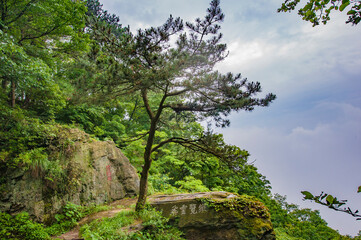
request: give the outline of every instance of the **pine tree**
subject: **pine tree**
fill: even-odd
[[[157,138],[156,133],[158,129],[169,127],[168,123],[173,119],[180,116],[194,120],[204,120],[210,118],[214,120],[217,126],[226,127],[230,122],[226,117],[233,111],[238,111],[242,110],[251,111],[257,106],[267,106],[275,99],[275,95],[269,93],[263,98],[254,97],[261,92],[260,83],[250,82],[239,74],[228,73],[224,74],[214,70],[215,64],[225,59],[228,54],[226,44],[221,43],[222,36],[219,23],[223,21],[224,17],[219,5],[219,0],[213,0],[204,19],[197,18],[194,23],[188,22],[184,24],[181,19],[170,16],[164,25],[138,31],[126,45],[120,41],[111,41],[115,50],[109,49],[115,56],[119,65],[118,70],[114,75],[118,77],[111,89],[113,95],[136,93],[140,94],[142,100],[149,119],[149,129],[146,135],[146,145],[144,153],[144,163],[141,174],[139,198],[136,209],[139,210],[143,208],[146,200],[149,170],[152,164],[152,155],[167,143],[177,143],[187,147],[211,153],[218,156],[222,156],[221,152],[211,148],[215,137],[210,134],[205,134],[197,139],[191,139],[183,132],[179,131],[177,135],[164,139]]]

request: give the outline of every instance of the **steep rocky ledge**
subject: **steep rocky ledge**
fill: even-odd
[[[135,168],[131,165],[129,161],[111,141],[96,141],[82,131],[75,129],[64,128],[62,134],[68,136],[67,140],[71,143],[64,149],[51,151],[51,161],[57,161],[55,165],[59,170],[51,169],[52,174],[43,174],[33,170],[9,169],[5,172],[3,178],[5,183],[1,185],[0,200],[0,211],[12,213],[17,213],[25,210],[39,222],[48,222],[52,220],[54,215],[68,202],[82,205],[97,204],[101,204],[136,195],[138,191],[139,181]]]

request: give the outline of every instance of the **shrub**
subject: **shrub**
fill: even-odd
[[[31,220],[28,213],[24,212],[20,213],[15,216],[11,216],[10,214],[0,212],[0,239],[26,240],[43,240],[50,239],[49,235],[42,224],[36,223]]]

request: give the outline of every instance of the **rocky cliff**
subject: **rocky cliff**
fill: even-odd
[[[43,170],[38,167],[26,170],[20,168],[7,170],[2,178],[0,197],[0,211],[15,213],[26,211],[38,221],[43,222],[49,222],[53,217],[68,201],[80,205],[101,204],[136,195],[138,191],[139,181],[135,168],[131,165],[129,161],[111,141],[98,141],[90,138],[90,136],[79,130],[75,129],[64,128],[62,134],[68,136],[67,141],[71,142],[64,148],[54,147],[49,150],[51,158],[50,163],[51,165],[48,170]]]

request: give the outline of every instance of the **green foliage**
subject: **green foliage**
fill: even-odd
[[[4,30],[13,35],[17,42],[32,42],[36,46],[40,46],[45,44],[43,40],[51,38],[54,39],[53,45],[61,49],[72,48],[72,45],[76,45],[79,35],[79,31],[84,25],[84,16],[86,9],[82,1],[62,0],[54,0],[40,1],[32,0],[28,1],[24,0],[8,0],[10,1],[1,0],[1,6],[2,23],[0,30]],[[61,41],[60,37],[65,37],[68,36],[68,41]]]
[[[175,227],[168,224],[169,220],[161,215],[161,213],[150,207],[148,207],[142,211],[138,214],[140,218],[143,222],[142,225],[144,228],[143,230],[134,234],[130,236],[130,239],[142,239],[146,240],[146,239],[175,240],[179,240],[183,239],[182,236],[182,232]]]
[[[346,23],[351,23],[356,26],[361,20],[361,2],[357,0],[309,0],[305,5],[298,10],[298,14],[302,17],[303,20],[311,22],[315,27],[321,23],[326,24],[330,19],[330,14],[333,10],[343,12],[347,7],[351,6],[351,8],[346,12],[349,17]],[[295,10],[296,6],[300,3],[300,0],[286,0],[278,10],[278,12],[288,12]]]
[[[125,210],[119,213],[113,218],[105,218],[100,221],[95,221],[81,227],[81,234],[84,239],[99,239],[97,240],[105,239],[109,240],[116,239],[143,240],[150,239],[171,240],[183,239],[181,237],[182,233],[174,227],[168,225],[168,219],[162,217],[160,213],[152,208],[148,207],[139,213],[132,210],[127,211]],[[132,225],[139,220],[141,221],[141,231],[131,232],[127,232]]]
[[[121,228],[132,223],[135,219],[135,215],[134,211],[122,211],[112,218],[105,218],[100,221],[93,221],[92,223],[82,226],[80,230],[81,234],[84,239],[110,239],[108,240],[117,239],[121,239],[125,238],[126,234],[121,230]]]
[[[69,54],[86,49],[87,41],[83,31],[79,31],[84,27],[85,15],[85,7],[83,1],[61,0],[37,1],[13,0],[7,1],[1,0],[0,14],[2,17],[0,27],[1,52],[0,77],[2,84],[2,97],[8,97],[7,101],[13,108],[17,103],[21,108],[36,112],[39,117],[48,118],[52,118],[65,104],[64,92],[61,91],[59,86],[64,86],[62,79],[58,79],[58,74],[61,70],[64,57],[69,60]]]
[[[77,222],[82,218],[92,214],[95,213],[102,211],[109,210],[110,208],[109,206],[95,205],[85,206],[81,206],[71,203],[68,202],[62,209],[61,213],[55,215],[55,218],[56,222],[50,226],[46,228],[46,232],[50,234],[52,236],[61,234],[66,232],[70,230],[77,225]]]
[[[21,153],[15,158],[14,157],[13,163],[15,166],[19,166],[23,165],[25,170],[28,168],[29,169],[33,172],[35,176],[39,176],[40,172],[45,172],[49,170],[50,162],[48,159],[48,155],[45,151],[44,153],[45,148],[37,148]]]
[[[1,108],[0,115],[1,128],[0,137],[1,154],[0,165],[4,165],[10,167],[20,167],[29,168],[29,166],[33,166],[40,165],[35,162],[45,162],[47,157],[43,148],[45,146],[44,141],[48,131],[48,126],[42,124],[42,123],[39,119],[27,117],[23,111],[19,109],[12,109],[2,106]]]
[[[107,205],[97,205],[93,204],[91,205],[83,207],[85,206],[83,206],[81,210],[81,213],[84,217],[92,214],[104,211],[109,210],[112,208]]]
[[[277,238],[277,240],[303,240],[300,238],[291,236],[288,234],[286,229],[282,228],[275,228],[274,230],[276,234]]]
[[[231,159],[220,159],[210,154],[183,148],[175,144],[169,144],[155,155],[154,167],[150,171],[150,182],[155,191],[166,192],[168,188],[171,193],[173,191],[172,186],[181,186],[177,182],[189,187],[182,187],[183,191],[207,191],[207,189],[214,191],[227,191],[256,196],[260,198],[268,196],[270,187],[269,182],[265,177],[257,172],[257,168],[247,163],[249,155],[247,151],[237,148],[233,149],[235,155],[240,157]],[[136,167],[141,165],[141,155],[129,155],[130,146],[132,146],[132,152],[138,153],[143,145],[138,145],[138,152],[136,149],[136,145],[133,143],[123,150],[125,154],[132,162]],[[226,145],[223,141],[223,137],[218,136],[222,141],[218,147]],[[201,186],[202,189],[197,189],[196,186]],[[139,159],[136,163],[133,159]],[[188,134],[192,134],[191,130]]]
[[[361,220],[361,215],[360,215],[358,210],[353,211],[348,207],[341,207],[344,206],[347,202],[347,200],[339,200],[335,197],[332,195],[325,193],[322,192],[319,196],[315,196],[311,193],[307,191],[303,191],[301,192],[304,196],[304,200],[307,200],[314,201],[318,204],[320,204],[326,206],[331,209],[349,214],[354,217],[357,219],[355,220]],[[359,185],[357,193],[358,192],[360,192],[361,185],[360,187]]]
[[[47,232],[51,235],[56,235],[67,232],[68,231],[77,225],[77,221],[84,217],[83,211],[84,207],[71,203],[67,203],[63,208],[61,213],[55,215],[56,222],[54,224],[47,228]]]
[[[45,240],[50,239],[49,234],[45,230],[43,225],[38,223],[34,223],[30,218],[28,214],[24,212],[20,213],[15,216],[12,216],[6,213],[0,212],[0,239],[27,240]]]
[[[85,104],[84,105],[74,106],[69,106],[61,112],[59,113],[58,118],[60,120],[66,123],[74,123],[76,124],[87,132],[90,133],[94,133],[95,129],[100,126],[105,122],[104,111],[106,110],[102,109],[104,108],[98,107],[89,106]]]
[[[25,170],[31,169],[38,176],[41,172],[44,173],[48,171],[53,172],[53,170],[50,166],[54,167],[54,163],[51,162],[57,159],[50,159],[49,154],[51,150],[57,149],[61,152],[68,148],[69,144],[71,144],[70,136],[63,136],[63,129],[67,128],[53,122],[45,123],[38,118],[30,117],[26,111],[16,108],[10,108],[0,104],[0,123],[1,127],[0,134],[0,168],[21,168]]]
[[[50,235],[51,236],[57,235],[68,231],[77,225],[77,221],[86,216],[100,211],[109,210],[109,206],[98,206],[94,205],[86,207],[76,205],[71,203],[67,203],[63,208],[62,213],[56,215],[56,223],[46,228],[43,224],[37,223],[31,220],[29,214],[25,212],[20,213],[14,216],[9,214],[0,212],[0,239],[27,240],[41,240],[50,239]]]
[[[203,184],[201,180],[197,179],[196,179],[192,176],[187,176],[183,179],[185,180],[176,181],[175,184],[179,186],[182,189],[184,189],[190,192],[206,192],[210,190],[205,186]]]
[[[174,182],[168,175],[164,174],[157,173],[155,174],[150,174],[149,179],[149,194],[159,193],[168,194],[173,194],[180,193],[182,192],[182,188],[181,190],[170,183]],[[185,191],[187,191],[183,189],[183,193]],[[189,190],[192,191],[193,189]]]
[[[3,51],[0,51],[0,81],[1,79],[3,84],[2,93],[2,104],[5,104],[6,99],[11,86],[7,83],[14,82],[14,97],[20,106],[36,113],[39,117],[46,118],[53,118],[56,113],[63,107],[65,106],[65,100],[59,86],[54,81],[51,68],[39,57],[30,55],[26,50],[24,46],[19,46],[11,35],[5,33],[0,30],[0,47]]]
[[[123,142],[126,137],[126,129],[124,125],[126,121],[124,119],[124,111],[121,107],[119,110],[110,109],[102,106],[97,106],[89,104],[83,104],[79,105],[69,105],[58,113],[57,120],[69,124],[74,124],[78,127],[82,129],[86,132],[93,135],[98,138],[102,140],[106,140],[110,139],[114,141],[118,146],[122,146],[125,144]]]
[[[276,194],[274,198],[266,200],[265,203],[270,211],[271,215],[271,219],[277,235],[277,239],[297,240],[304,239],[308,240],[319,239],[353,239],[346,236],[342,236],[336,231],[327,226],[326,221],[322,219],[318,211],[313,211],[310,209],[300,209],[297,205],[286,203],[286,197],[281,196]]]
[[[55,218],[58,222],[69,221],[75,222],[79,220],[83,217],[83,214],[81,212],[81,206],[71,203],[67,203],[63,208],[62,212],[64,213],[55,215]]]

